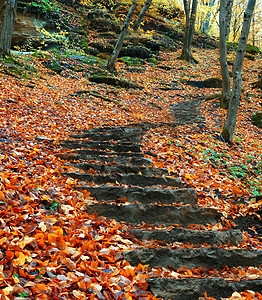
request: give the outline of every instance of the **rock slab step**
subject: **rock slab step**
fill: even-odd
[[[185,266],[188,268],[203,267],[208,267],[222,270],[224,266],[232,267],[241,266],[260,266],[262,263],[262,253],[258,251],[246,249],[225,249],[217,247],[203,247],[201,248],[171,249],[169,248],[149,248],[135,249],[123,252],[124,258],[132,265],[136,265],[140,264],[147,265],[151,267],[161,266],[166,268],[170,267],[175,268],[179,268]]]
[[[119,173],[124,174],[122,173],[131,174],[135,174],[139,175],[140,174],[146,176],[163,176],[168,175],[168,170],[163,168],[144,167],[115,164],[111,164],[87,163],[76,163],[70,165],[73,166],[77,168],[88,172],[88,171],[92,170],[99,173],[106,173],[104,174],[113,173]]]
[[[176,189],[168,190],[157,188],[148,188],[130,187],[126,188],[119,186],[104,186],[100,187],[86,186],[77,186],[76,189],[83,189],[91,192],[91,196],[95,197],[97,200],[104,201],[108,201],[122,199],[127,198],[128,202],[134,202],[136,201],[143,204],[157,203],[160,202],[166,204],[172,204],[181,202],[185,204],[195,204],[197,200],[197,193],[192,189]]]
[[[179,228],[174,228],[170,230],[162,230],[148,231],[137,229],[130,230],[128,231],[137,238],[141,240],[152,240],[165,241],[168,243],[183,242],[181,243],[201,244],[205,243],[209,245],[219,244],[221,245],[229,243],[233,245],[237,245],[242,243],[242,232],[238,229],[235,230],[213,231],[194,230]]]
[[[105,127],[95,128],[91,130],[83,130],[82,133],[78,134],[73,134],[69,136],[72,138],[89,138],[93,140],[97,140],[106,141],[113,140],[117,141],[120,140],[125,141],[140,142],[141,140],[141,136],[143,133],[143,128],[139,127],[123,126],[124,127],[118,126],[120,127]]]
[[[120,134],[112,132],[113,133],[103,133],[89,132],[91,133],[75,134],[69,136],[72,138],[81,139],[79,138],[86,139],[91,139],[94,141],[108,141],[112,140],[115,141],[130,142],[140,143],[141,141],[141,136],[137,134],[133,134],[129,135],[130,134],[123,135],[121,136]]]
[[[76,152],[75,150],[74,152],[68,153],[60,153],[56,154],[56,156],[62,159],[67,160],[85,160],[90,162],[94,162],[101,163],[101,162],[108,163],[122,164],[132,166],[148,166],[152,164],[153,163],[151,159],[143,157],[130,157],[126,156],[120,157],[116,156],[100,155],[88,155],[80,151]]]
[[[129,232],[139,239],[165,241],[170,244],[178,242],[183,243],[190,243],[192,248],[183,248],[175,249],[175,244],[170,247],[134,249],[123,253],[125,259],[134,265],[142,264],[154,267],[177,268],[185,266],[189,268],[197,267],[222,269],[225,265],[229,267],[242,266],[258,266],[262,264],[262,252],[245,249],[227,249],[217,246],[228,244],[239,245],[242,241],[242,232],[238,230],[210,231],[175,228],[168,230],[153,230],[149,231],[131,228],[135,225],[145,223],[158,226],[163,225],[167,226],[177,224],[185,227],[191,224],[215,224],[221,221],[222,215],[212,208],[196,207],[197,195],[193,189],[182,189],[180,179],[159,176],[168,175],[168,170],[145,167],[152,164],[152,160],[145,158],[141,151],[141,137],[146,127],[133,124],[132,126],[104,127],[83,131],[78,134],[71,135],[72,138],[86,140],[63,141],[63,147],[79,150],[59,157],[70,160],[85,160],[85,162],[74,164],[75,167],[91,173],[67,172],[63,175],[98,184],[120,183],[130,185],[132,187],[112,186],[108,185],[100,186],[77,186],[76,189],[84,189],[91,192],[92,196],[103,203],[92,204],[86,207],[88,213],[101,215],[131,224]],[[148,278],[149,288],[155,296],[165,299],[186,300],[193,300],[204,296],[204,292],[213,297],[228,297],[235,291],[242,291],[246,289],[261,291],[262,287],[262,280],[230,282],[220,278],[186,278],[182,279],[164,278]],[[200,114],[198,109],[201,99],[183,102],[170,107],[177,124],[197,123],[204,124],[205,120]],[[143,188],[152,185],[160,185],[161,188]],[[162,188],[172,185],[179,188],[175,189]],[[182,201],[183,206],[172,205]],[[192,112],[190,116],[184,110]],[[205,243],[214,246],[208,247]],[[100,173],[94,175],[94,171]],[[119,201],[111,203],[106,202]]]
[[[80,155],[92,155],[97,156],[101,155],[110,156],[119,156],[134,157],[139,157],[144,158],[143,153],[139,152],[118,152],[98,150],[84,149],[77,149],[76,152]]]
[[[216,298],[217,300],[225,297],[230,297],[235,291],[240,292],[247,290],[252,290],[256,292],[261,292],[262,288],[262,280],[255,280],[231,281],[227,281],[221,278],[197,278],[193,279],[189,278],[178,279],[166,278],[150,278],[146,281],[148,281],[150,289],[155,296],[165,300],[196,300],[200,297],[204,297],[204,292],[206,291],[208,297],[212,296]]]
[[[101,150],[111,150],[117,152],[137,152],[141,151],[141,145],[128,143],[123,143],[111,144],[110,142],[106,142],[84,141],[74,141],[68,140],[66,141],[62,141],[61,146],[65,148],[71,149],[86,148]]]
[[[207,208],[188,206],[179,207],[173,206],[150,205],[140,204],[134,204],[122,205],[102,203],[87,206],[87,212],[91,214],[97,214],[101,216],[105,216],[107,218],[111,218],[116,220],[134,224],[149,223],[153,225],[157,225],[166,224],[167,226],[175,224],[178,224],[182,226],[187,226],[191,224],[197,224],[195,223],[206,225],[204,224],[210,223],[214,224],[218,222],[221,216],[215,209],[211,208]]]
[[[96,184],[111,183],[119,183],[144,187],[146,186],[161,185],[176,187],[182,187],[181,179],[177,178],[159,177],[153,177],[141,175],[129,174],[117,174],[95,175],[91,174],[76,172],[65,172],[61,174],[66,177],[70,177],[84,181],[91,181]]]

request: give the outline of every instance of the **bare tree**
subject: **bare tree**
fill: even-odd
[[[10,54],[10,52],[12,37],[14,26],[15,17],[16,13],[17,5],[18,0],[7,0],[6,2],[6,6],[1,30],[0,39],[0,54]]]
[[[197,0],[183,0],[183,2],[186,18],[186,23],[184,35],[184,40],[182,52],[180,59],[182,59],[191,62],[197,62],[192,56],[192,51],[191,49],[195,23],[196,18],[197,6]],[[192,1],[192,5],[191,7],[191,3]]]
[[[152,0],[146,0],[146,1],[137,18],[135,22],[134,23],[133,27],[134,31],[137,31],[142,21],[142,20],[150,6],[152,2]]]
[[[241,32],[243,13],[244,12],[246,5],[246,1],[244,0],[238,0],[233,4],[231,20],[231,24],[230,26],[232,30],[232,37],[234,43],[239,35],[240,30]]]
[[[230,30],[230,24],[232,12],[232,8],[234,0],[221,0],[220,3],[219,25],[220,29],[219,50],[220,56],[220,62],[222,78],[222,95],[220,103],[221,108],[228,108],[228,104],[230,99],[230,79],[227,60],[227,44],[226,44],[229,36]]]
[[[107,68],[109,72],[113,72],[115,68],[115,63],[118,56],[121,50],[124,40],[125,37],[128,31],[129,26],[131,22],[135,9],[137,5],[137,1],[135,0],[133,0],[132,4],[129,10],[125,20],[120,34],[117,42],[114,49],[111,57],[109,61],[108,60]]]
[[[212,12],[211,14],[212,7],[215,5],[215,1],[217,0],[210,0],[208,10],[208,12],[205,19],[203,26],[203,32],[205,32],[207,34],[209,30],[211,17]]]
[[[232,140],[236,124],[238,106],[239,106],[241,92],[242,86],[242,69],[245,51],[247,43],[253,13],[256,2],[256,0],[248,0],[247,8],[244,14],[244,18],[243,23],[241,34],[239,41],[237,52],[233,67],[233,87],[230,99],[226,120],[221,134],[223,138],[226,142],[232,142]]]

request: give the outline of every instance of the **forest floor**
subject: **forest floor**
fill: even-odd
[[[194,54],[200,63],[195,65],[179,60],[180,51],[160,54],[159,64],[171,67],[169,72],[147,62],[143,73],[130,73],[124,63],[116,63],[118,76],[141,85],[142,90],[118,88],[90,82],[83,72],[64,71],[59,75],[45,68],[38,57],[26,56],[17,59],[34,67],[37,71],[27,79],[13,73],[6,74],[4,61],[0,66],[0,173],[0,299],[86,299],[84,288],[91,289],[89,299],[98,299],[103,290],[119,299],[156,299],[146,289],[147,285],[145,280],[150,272],[148,266],[133,267],[115,253],[135,247],[134,242],[125,231],[126,224],[87,214],[84,207],[93,201],[90,195],[73,189],[77,181],[60,175],[63,170],[70,170],[56,154],[61,152],[58,141],[67,139],[73,131],[108,125],[113,126],[144,122],[160,124],[146,132],[143,138],[143,150],[153,161],[153,166],[167,168],[172,176],[181,178],[184,185],[195,189],[198,194],[198,205],[206,207],[214,207],[224,214],[226,223],[206,226],[206,230],[221,230],[233,227],[234,218],[254,215],[259,223],[262,188],[262,145],[261,138],[262,130],[252,124],[251,116],[261,109],[262,93],[251,87],[251,83],[256,81],[261,68],[261,58],[254,61],[245,59],[243,70],[243,90],[233,142],[230,146],[220,139],[220,134],[227,111],[219,108],[219,99],[205,101],[202,97],[219,92],[219,89],[202,89],[182,84],[184,80],[203,80],[207,78],[220,76],[218,50],[194,49]],[[175,123],[170,108],[172,104],[202,98],[199,109],[205,120],[204,125],[192,124],[176,126],[162,125]],[[262,268],[229,269],[219,273],[220,277],[230,279],[241,273],[240,279],[262,279]],[[250,227],[239,248],[262,249],[262,239]],[[201,277],[201,272],[183,269],[175,271],[159,270],[164,276]],[[119,101],[121,106],[90,95],[91,91]],[[77,259],[85,249],[92,259],[78,265]],[[83,283],[78,280],[83,269],[88,270],[90,281]],[[160,90],[161,86],[174,82],[178,85],[176,90]],[[233,299],[249,299],[254,293],[250,292]],[[68,64],[82,64],[66,57]],[[249,220],[248,227],[258,225]],[[256,294],[257,299],[262,299],[262,295]],[[197,229],[193,223],[192,228]]]

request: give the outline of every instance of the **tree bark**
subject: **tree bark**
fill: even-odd
[[[136,31],[137,31],[142,21],[142,20],[150,6],[152,2],[152,0],[146,0],[146,1],[137,18],[133,26],[133,30]]]
[[[18,0],[7,0],[7,2],[5,10],[4,17],[1,30],[0,39],[0,53],[1,55],[5,54],[9,55],[10,53],[11,44],[15,18],[17,5]]]
[[[244,14],[244,19],[241,34],[239,41],[237,52],[233,67],[233,88],[231,96],[226,120],[221,134],[223,138],[226,142],[232,142],[232,140],[236,124],[237,116],[237,112],[240,100],[241,91],[242,85],[242,69],[245,51],[247,43],[253,13],[256,2],[256,0],[249,0],[246,11]]]
[[[197,6],[197,0],[193,0],[191,10],[191,15],[190,12],[190,8],[191,0],[183,0],[184,7],[186,18],[186,23],[184,35],[184,40],[182,52],[180,58],[189,62],[193,62],[198,63],[192,56],[192,49],[191,51],[192,42],[194,31],[194,27],[196,18]]]
[[[137,1],[135,0],[134,0],[129,10],[123,25],[123,27],[120,34],[117,42],[114,49],[111,57],[109,61],[108,60],[107,68],[109,72],[113,72],[115,68],[115,63],[118,56],[122,47],[124,40],[124,39],[126,35],[133,16],[135,9],[137,5]]]
[[[227,42],[230,31],[230,24],[232,12],[232,8],[234,0],[221,0],[220,5],[219,23],[220,31],[219,54],[220,52],[220,61],[222,80],[222,96],[220,102],[220,107],[223,108],[228,108],[228,106],[230,98],[230,79],[227,60],[227,47],[226,42]]]

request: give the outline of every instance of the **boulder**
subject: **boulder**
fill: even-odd
[[[39,47],[46,48],[52,45],[55,47],[57,47],[59,43],[54,36],[52,38],[52,33],[55,29],[56,26],[52,16],[45,17],[37,13],[27,11],[25,12],[18,9],[16,16],[14,27],[14,30],[12,38],[12,47],[17,46],[22,46],[25,48],[35,49]],[[0,29],[3,18],[3,13],[0,16]]]
[[[120,87],[127,88],[141,89],[142,87],[136,84],[129,81],[124,80],[116,77],[107,76],[105,75],[101,76],[95,75],[96,76],[91,76],[89,79],[90,82],[100,83],[104,83],[108,85],[116,86]]]
[[[114,32],[103,32],[99,34],[100,39],[101,38],[108,39],[117,39],[114,41],[117,41],[118,35]]]
[[[119,62],[120,61],[124,63],[129,66],[144,65],[145,63],[145,61],[141,59],[127,56],[122,56],[124,57],[119,58]]]
[[[255,55],[246,53],[245,55],[245,59],[246,58],[250,60],[255,61],[256,57]]]
[[[247,44],[246,48],[246,52],[253,55],[259,54],[261,52],[259,48],[259,47],[251,45],[252,44]]]
[[[12,40],[12,46],[24,44],[26,40],[43,40],[44,38],[43,34],[39,32],[41,32],[47,24],[47,22],[39,19],[33,16],[25,14],[18,12],[16,16],[14,30]],[[2,17],[1,20],[2,22]]]
[[[109,14],[107,9],[95,8],[90,8],[88,11],[87,15],[87,19],[90,20],[96,19],[99,18],[104,18],[109,19],[111,18],[110,14]]]
[[[170,49],[171,51],[175,51],[176,49],[175,43],[172,39],[167,36],[163,35],[158,35],[156,33],[153,37],[154,40],[160,44],[160,46],[163,50]]]
[[[148,49],[154,52],[159,52],[161,47],[161,43],[156,40],[142,37],[136,36],[134,36],[129,39],[129,40],[133,45],[146,47]]]
[[[258,112],[254,114],[251,118],[252,123],[257,126],[257,127],[262,128],[262,112]]]
[[[61,62],[55,61],[46,61],[48,62],[43,62],[43,65],[54,72],[58,74],[62,72],[63,69],[60,63]]]
[[[186,84],[194,87],[203,88],[222,88],[222,80],[219,78],[209,78],[203,81],[192,81],[188,80],[184,83]]]
[[[252,44],[247,44],[246,48],[246,52],[250,54],[255,55],[260,53],[260,51],[259,47],[251,45]],[[238,46],[238,43],[234,42],[227,42],[227,47],[229,51],[236,51]]]
[[[126,48],[124,48],[122,49],[119,55],[119,57],[127,56],[131,57],[135,57],[143,59],[146,59],[152,57],[152,52],[148,49],[144,47],[140,46],[130,46]]]
[[[114,21],[110,19],[106,18],[95,18],[91,20],[91,22],[90,26],[94,29],[99,32],[113,32],[120,33],[120,26]]]
[[[222,80],[220,78],[214,77],[216,78],[209,78],[205,80],[204,81],[204,87],[207,88],[222,88]]]
[[[88,45],[94,49],[96,49],[101,53],[112,53],[114,49],[114,47],[112,45],[105,42],[93,42]]]
[[[257,82],[253,82],[252,85],[253,89],[254,88],[262,89],[262,80],[260,77],[259,80]]]

